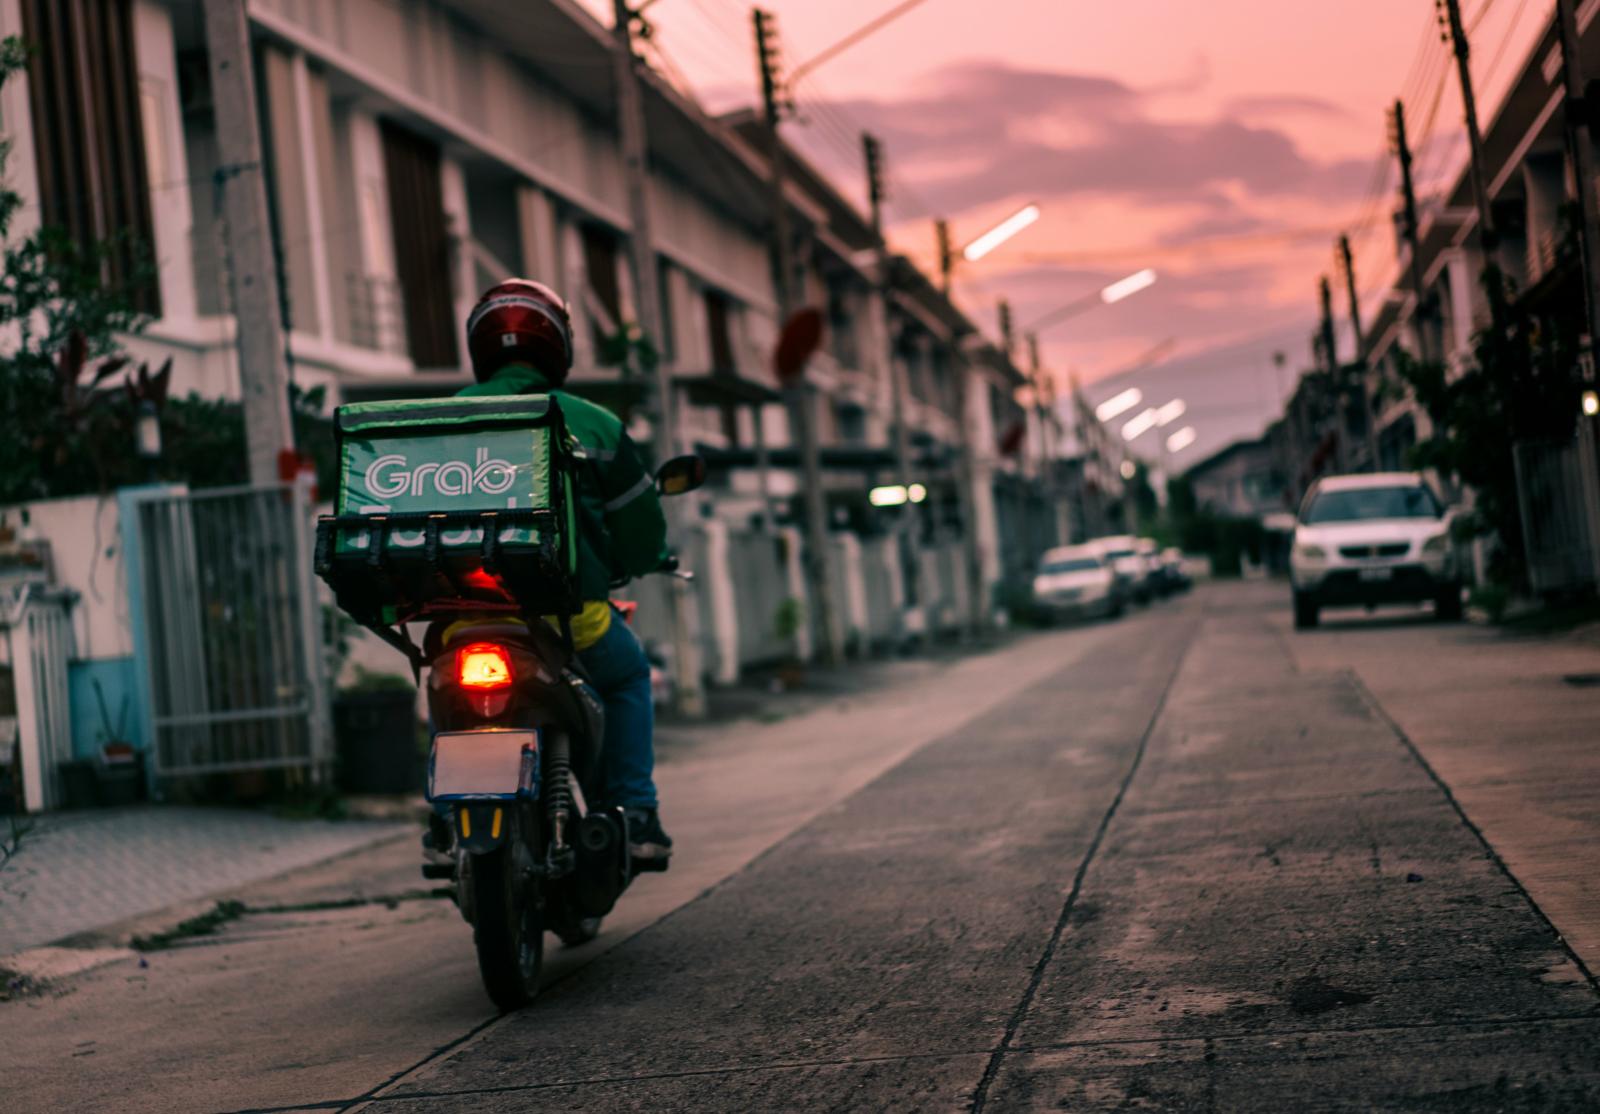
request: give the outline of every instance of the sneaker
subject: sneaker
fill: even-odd
[[[628,827],[630,856],[637,860],[668,860],[672,853],[672,840],[665,832],[660,822],[657,810],[628,808],[626,812]]]

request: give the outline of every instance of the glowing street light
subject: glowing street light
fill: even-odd
[[[876,487],[869,491],[869,501],[871,505],[879,507],[900,506],[908,503],[921,503],[926,499],[927,493],[925,486],[917,482],[910,485],[891,485]]]
[[[1156,426],[1164,427],[1183,415],[1187,409],[1186,401],[1182,399],[1174,399],[1156,410]]]
[[[1197,439],[1197,433],[1194,427],[1186,426],[1168,437],[1166,443],[1168,453],[1176,453],[1187,447]]]
[[[1146,268],[1111,283],[1101,289],[1067,304],[1044,315],[1022,331],[1037,333],[1047,326],[1102,305],[1114,304],[1150,287],[1157,281],[1158,275],[1154,269]]]
[[[1157,410],[1153,408],[1147,408],[1122,426],[1121,435],[1125,441],[1133,441],[1157,425]]]
[[[1038,205],[1030,203],[973,240],[963,248],[961,254],[967,262],[976,262],[1040,218],[1041,212]]]
[[[1143,399],[1142,392],[1137,388],[1128,388],[1100,404],[1095,411],[1096,418],[1101,422],[1105,422],[1125,412],[1138,404]]]
[[[1103,304],[1113,304],[1149,287],[1157,281],[1157,272],[1149,267],[1106,286],[1098,293]]]
[[[1173,399],[1159,407],[1148,408],[1126,423],[1122,429],[1122,435],[1125,440],[1132,441],[1154,428],[1163,428],[1183,415],[1187,409],[1187,402],[1182,399]]]
[[[1593,417],[1600,415],[1600,392],[1593,390],[1584,390],[1581,396],[1581,409],[1584,416]]]

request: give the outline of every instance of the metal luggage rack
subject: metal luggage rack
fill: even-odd
[[[322,515],[317,520],[314,565],[316,574],[332,587],[339,607],[407,656],[415,673],[420,674],[424,655],[405,631],[405,623],[445,613],[467,611],[502,611],[523,616],[533,624],[542,613],[559,615],[563,643],[570,646],[570,626],[566,614],[577,609],[576,593],[569,586],[561,599],[551,600],[551,577],[515,567],[521,554],[508,550],[500,535],[508,527],[553,530],[559,520],[554,510],[521,509]],[[424,601],[409,600],[411,609],[391,622],[384,618],[385,603],[375,603],[373,597],[392,602],[413,596],[411,588],[401,585],[391,541],[394,530],[422,530],[424,539],[420,549],[406,546],[406,557],[420,556],[422,565],[449,591]],[[483,600],[464,582],[449,559],[470,552],[464,547],[444,548],[442,532],[456,528],[482,528],[483,534],[477,553],[480,569],[492,576],[510,599],[503,602]],[[361,531],[370,539],[365,553],[336,552],[339,530]],[[543,558],[551,547],[548,540],[531,547]]]

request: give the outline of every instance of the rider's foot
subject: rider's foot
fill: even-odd
[[[649,809],[627,808],[626,813],[628,824],[629,848],[631,857],[638,860],[668,860],[672,853],[672,841],[662,827],[657,810]]]

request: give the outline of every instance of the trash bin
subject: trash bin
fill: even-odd
[[[415,690],[398,688],[340,693],[333,703],[333,717],[338,756],[338,783],[343,792],[361,794],[411,794],[423,789],[423,765],[416,742]]]
[[[58,767],[62,797],[61,806],[66,809],[88,809],[98,806],[97,781],[94,759],[74,759],[61,762]]]
[[[104,807],[117,807],[135,804],[143,799],[145,784],[143,753],[124,742],[112,742],[102,745],[100,758],[94,765],[98,803]]]

